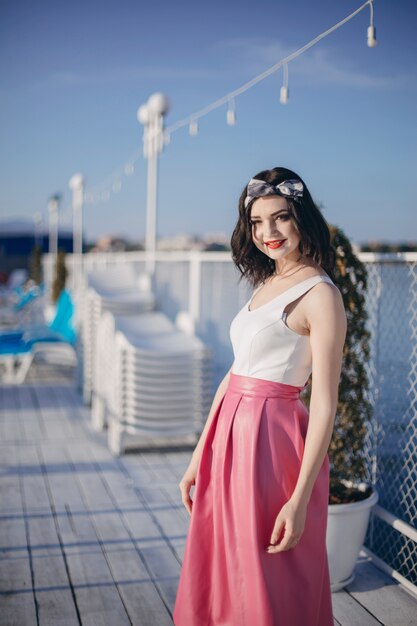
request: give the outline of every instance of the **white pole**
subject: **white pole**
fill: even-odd
[[[166,96],[159,92],[154,94],[149,98],[147,103],[139,107],[137,114],[138,121],[144,125],[144,133],[143,137],[144,147],[144,156],[148,161],[147,184],[146,225],[145,247],[146,251],[146,270],[153,276],[155,272],[155,260],[157,229],[157,196],[158,174],[158,154],[163,150],[163,132],[164,126],[163,122],[164,116],[169,111],[169,102]]]
[[[157,178],[157,155],[155,143],[155,134],[156,132],[155,119],[151,119],[149,125],[147,136],[148,144],[148,168],[147,191],[146,231],[145,249],[147,253],[146,258],[146,270],[153,275],[155,269],[156,231],[157,189],[156,190]]]
[[[73,272],[72,283],[74,292],[78,292],[82,284],[82,274],[83,270],[82,265],[83,241],[83,209],[84,187],[84,177],[80,174],[76,174],[69,180],[69,186],[72,191],[73,228]]]

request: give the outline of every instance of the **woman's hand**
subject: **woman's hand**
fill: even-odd
[[[189,514],[191,515],[193,503],[190,496],[191,485],[195,485],[195,479],[197,472],[197,463],[191,461],[180,482],[179,485],[181,491],[182,501]]]
[[[288,550],[296,546],[304,531],[305,522],[307,510],[307,502],[303,501],[293,501],[290,499],[284,504],[276,518],[269,545],[266,551],[271,554]],[[280,537],[280,542],[277,543]]]

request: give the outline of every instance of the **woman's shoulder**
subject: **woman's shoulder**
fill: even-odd
[[[305,300],[306,307],[316,302],[319,306],[325,306],[338,301],[339,307],[343,302],[342,295],[337,285],[334,281],[324,269],[320,267],[319,268],[309,267],[299,280],[302,281],[306,280],[307,282],[310,278],[319,277],[323,279],[314,284],[314,288],[308,288]]]
[[[318,267],[312,266],[308,266],[297,274],[297,276],[294,276],[294,285],[314,278],[323,278],[317,284],[335,284],[333,280],[325,270],[319,266]]]
[[[346,312],[342,294],[336,283],[325,273],[320,275],[327,279],[317,282],[314,288],[309,290],[305,299],[305,308],[306,312],[316,311],[320,315],[326,318],[326,314],[336,314],[337,316],[346,317]]]

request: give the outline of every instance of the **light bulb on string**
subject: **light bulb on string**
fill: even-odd
[[[376,34],[376,30],[374,26],[373,25],[373,4],[371,1],[370,6],[370,25],[367,30],[367,45],[372,48],[376,46],[377,45]]]
[[[198,124],[195,120],[191,122],[189,126],[189,134],[192,136],[194,136],[198,134]]]
[[[227,124],[232,126],[236,124],[235,104],[234,99],[230,99],[229,102],[229,107],[227,113]]]
[[[229,106],[227,112],[227,124],[236,125],[236,118],[234,102],[235,97],[244,93],[272,74],[283,68],[284,80],[280,90],[280,102],[285,105],[289,100],[288,75],[288,63],[298,57],[344,24],[352,19],[369,4],[370,8],[370,24],[367,30],[367,45],[374,48],[377,44],[376,30],[373,24],[373,0],[368,0],[363,5],[347,16],[291,54],[285,59],[279,61],[265,71],[249,80],[238,88],[213,102],[199,111],[172,125],[161,137],[161,143],[170,144],[172,133],[181,128],[189,126],[189,134],[193,136],[197,135],[199,130],[197,120],[228,102]],[[144,125],[143,146],[139,152],[143,152],[143,157],[148,158],[148,146],[151,133],[148,128],[152,120],[146,104],[141,106],[137,113],[138,121]],[[108,186],[108,180],[99,187],[96,193],[84,196],[87,203],[94,203],[109,199],[110,193],[99,192],[100,187]],[[135,155],[125,164],[121,175],[130,176],[134,171],[134,165],[139,157]]]
[[[101,200],[106,201],[108,201],[110,197],[110,192],[108,191],[104,191],[101,195]]]
[[[281,85],[280,96],[280,102],[281,104],[285,104],[287,103],[289,98],[288,79],[288,65],[286,62],[283,66],[284,76],[284,82],[282,86]]]
[[[121,181],[115,181],[112,185],[112,191],[115,192],[119,192],[121,190],[122,186]]]

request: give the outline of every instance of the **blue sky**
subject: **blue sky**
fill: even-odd
[[[139,3],[130,0],[54,1],[0,0],[0,102],[1,136],[0,217],[31,217],[38,211],[46,215],[47,199],[54,193],[63,192],[63,225],[70,219],[68,181],[76,171],[85,174],[87,192],[105,180],[142,145],[142,128],[136,120],[136,110],[155,90],[167,93],[172,105],[165,122],[169,126],[243,84],[342,19],[363,3],[350,0],[311,2],[305,0],[180,2]],[[409,1],[374,0],[378,46],[372,49],[366,45],[369,7],[289,65],[290,100],[286,106],[279,103],[282,69],[236,99],[237,126],[226,125],[226,105],[200,120],[198,136],[191,138],[186,127],[174,133],[159,162],[158,236],[170,236],[177,233],[232,232],[237,216],[237,200],[246,182],[260,170],[280,165],[293,169],[303,177],[316,201],[322,203],[325,220],[342,228],[356,242],[373,239],[416,240],[417,208],[412,182],[417,172],[417,44],[415,36],[417,4]],[[145,235],[146,161],[138,159],[133,176],[123,177],[121,190],[104,201],[85,206],[85,228],[88,239],[112,232],[137,240]]]

